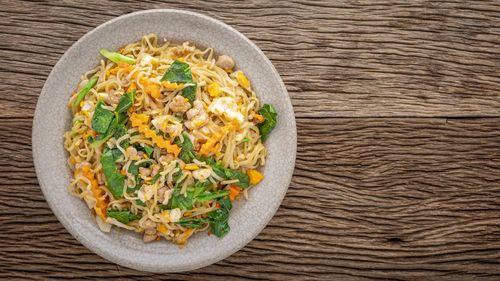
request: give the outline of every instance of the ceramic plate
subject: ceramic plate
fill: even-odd
[[[197,13],[175,10],[148,10],[121,16],[103,24],[82,37],[66,52],[52,70],[41,92],[36,109],[32,134],[33,153],[37,176],[44,195],[53,212],[70,233],[90,250],[107,259],[125,267],[154,272],[174,272],[190,270],[206,266],[225,258],[245,246],[262,230],[276,212],[288,188],[294,167],[296,148],[296,130],[293,109],[286,89],[276,70],[260,49],[235,29],[217,20]],[[267,160],[263,172],[265,179],[249,191],[249,200],[236,201],[230,215],[229,224],[232,230],[222,238],[204,233],[198,233],[190,238],[186,247],[179,249],[178,245],[163,240],[147,244],[143,243],[140,234],[113,229],[110,233],[102,233],[92,219],[89,210],[84,202],[68,194],[67,189],[72,173],[65,163],[68,155],[63,146],[63,133],[71,128],[71,115],[67,105],[70,95],[76,88],[83,73],[97,66],[100,59],[99,49],[117,50],[126,44],[140,40],[142,36],[150,33],[156,33],[159,38],[167,38],[169,42],[178,44],[188,40],[199,48],[212,47],[217,54],[226,54],[232,57],[236,63],[236,69],[241,69],[246,75],[262,103],[272,104],[278,113],[277,125],[265,144],[268,150]]]

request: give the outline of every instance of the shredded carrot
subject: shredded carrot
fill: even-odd
[[[183,246],[179,246],[179,249],[183,249]]]
[[[75,158],[73,157],[71,157],[70,162],[73,164],[77,163],[76,162]]]
[[[216,205],[215,209],[222,209],[222,208],[218,202],[219,201],[216,201]]]
[[[232,200],[234,200],[237,195],[241,192],[242,188],[236,185],[232,184],[231,183],[229,190],[228,189],[229,194],[229,198]]]
[[[125,170],[121,170],[120,173],[125,176],[127,175],[127,172]]]
[[[172,153],[176,157],[180,152],[181,148],[175,144],[173,144],[168,140],[164,139],[163,137],[156,134],[156,131],[150,129],[147,125],[143,124],[149,120],[149,116],[142,114],[138,114],[134,113],[129,117],[133,127],[137,127],[140,132],[148,138],[151,138],[152,140],[158,147],[166,149],[168,153]]]
[[[226,133],[235,129],[238,127],[238,122],[237,120],[233,120],[233,121],[227,124],[223,127],[216,133],[209,138],[206,143],[204,143],[200,149],[199,153],[202,155],[206,155],[210,153],[215,153],[220,145],[220,142],[217,146],[216,144],[224,137]]]

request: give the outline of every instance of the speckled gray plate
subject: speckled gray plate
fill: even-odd
[[[264,228],[278,208],[287,190],[293,173],[296,151],[296,130],[293,109],[286,89],[276,70],[258,47],[237,31],[224,23],[200,14],[176,10],[148,10],[122,16],[105,23],[82,37],[63,55],[50,74],[42,90],[36,109],[32,136],[34,163],[41,188],[48,203],[59,220],[73,236],[88,248],[103,257],[120,265],[140,270],[156,272],[171,272],[191,270],[211,264],[225,258],[246,245]],[[236,68],[244,71],[262,102],[272,104],[278,113],[277,126],[265,144],[268,149],[267,161],[263,171],[265,179],[250,191],[250,200],[235,202],[229,221],[231,231],[221,239],[205,233],[199,233],[191,237],[187,246],[180,250],[178,245],[164,241],[144,244],[139,234],[113,229],[110,234],[101,232],[91,218],[89,210],[84,202],[69,195],[67,191],[71,173],[66,164],[67,154],[63,147],[63,133],[71,127],[71,115],[66,103],[77,86],[83,73],[95,67],[101,58],[99,48],[116,50],[126,44],[140,40],[142,36],[149,33],[155,33],[161,38],[166,37],[170,42],[179,43],[188,41],[199,47],[213,47],[217,54],[229,54],[236,61]]]

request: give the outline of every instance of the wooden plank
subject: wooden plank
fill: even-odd
[[[284,80],[292,98],[297,115],[312,117],[372,117],[383,116],[466,117],[499,116],[500,112],[500,12],[500,5],[495,1],[466,2],[460,1],[387,1],[383,2],[361,1],[244,1],[240,2],[202,1],[180,1],[172,2],[150,1],[56,1],[40,2],[3,0],[0,15],[0,61],[0,83],[5,94],[0,97],[0,116],[32,117],[36,101],[44,82],[52,67],[67,48],[88,31],[111,18],[133,11],[154,8],[174,8],[202,12],[234,26],[261,47],[277,68]]]
[[[500,276],[500,150],[500,118],[318,118],[297,118],[299,136],[296,168],[291,186],[278,212],[261,234],[241,251],[214,265],[187,273],[156,275],[120,267],[93,254],[68,234],[49,209],[38,186],[32,162],[30,142],[31,122],[29,118],[4,119],[0,123],[0,213],[0,278],[28,278],[39,277],[55,279],[82,278],[98,279],[136,278],[151,280],[162,278],[185,280],[223,280],[239,278],[280,280],[293,278],[316,280],[338,278],[343,280],[384,279],[498,280]]]

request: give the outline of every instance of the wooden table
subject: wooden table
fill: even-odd
[[[65,279],[69,278],[112,279],[116,278],[222,280],[240,277],[258,280],[323,279],[355,280],[372,278],[381,279],[500,280],[500,3],[496,1],[384,1],[294,1],[290,2],[258,1],[227,2],[211,1],[182,1],[163,3],[156,1],[59,1],[37,2],[0,0],[0,277]],[[296,169],[288,192],[278,212],[261,234],[244,248],[225,260],[195,271],[161,276],[120,267],[103,259],[86,249],[65,230],[50,210],[40,190],[33,166],[30,141],[32,120],[37,99],[47,76],[62,54],[80,37],[95,27],[119,15],[149,8],[176,8],[200,12],[230,24],[257,44],[272,61],[286,84],[296,113],[298,140]]]

